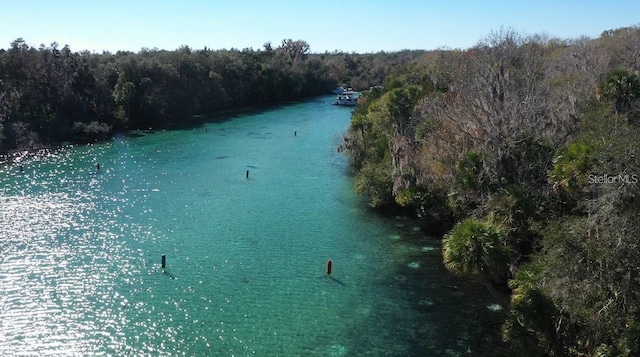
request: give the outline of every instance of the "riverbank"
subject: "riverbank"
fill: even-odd
[[[102,139],[66,141],[55,142],[48,145],[21,149],[16,149],[0,151],[0,165],[10,163],[16,160],[21,160],[26,156],[41,155],[51,151],[70,146],[101,144],[113,141],[116,137],[138,137],[142,135],[152,134],[159,131],[172,130],[204,129],[204,126],[209,123],[222,122],[243,116],[259,114],[272,110],[276,110],[308,101],[315,101],[324,102],[328,97],[326,94],[321,96],[312,96],[295,101],[286,101],[273,104],[243,107],[224,109],[209,113],[193,115],[178,121],[165,120],[152,127],[142,128],[137,128],[126,130],[118,130],[111,132]]]

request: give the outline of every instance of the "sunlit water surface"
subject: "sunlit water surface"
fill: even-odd
[[[477,311],[491,302],[480,287],[457,280],[442,269],[439,241],[425,236],[414,221],[401,217],[384,218],[376,215],[354,194],[346,160],[336,149],[350,120],[350,110],[329,105],[329,96],[310,101],[216,120],[195,129],[140,133],[134,137],[117,137],[110,143],[73,147],[22,156],[0,168],[0,355],[51,355],[322,356],[388,356],[467,355],[477,341],[472,336],[477,326]],[[333,271],[329,278],[326,274],[327,259],[332,259]],[[159,266],[163,253],[167,260],[166,270]]]

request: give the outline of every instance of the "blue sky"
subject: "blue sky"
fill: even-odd
[[[504,27],[512,28],[527,34],[544,33],[561,39],[574,38],[584,35],[593,38],[598,37],[604,30],[640,24],[640,0],[541,0],[537,1],[407,0],[340,0],[304,1],[275,0],[265,1],[233,0],[222,1],[216,0],[101,0],[0,0],[0,48],[7,48],[13,40],[22,37],[31,46],[48,45],[55,41],[62,45],[68,44],[72,50],[109,51],[125,50],[138,51],[143,47],[173,50],[185,44],[197,50],[206,47],[213,49],[254,47],[260,48],[268,41],[277,46],[284,38],[301,39],[309,42],[312,52],[339,50],[358,53],[407,49],[466,48],[471,47],[494,30]]]

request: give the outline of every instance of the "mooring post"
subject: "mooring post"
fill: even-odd
[[[327,262],[327,275],[331,275],[332,269],[332,262],[330,258]]]
[[[249,170],[247,170],[246,173],[246,177],[248,180],[249,176]]]
[[[100,169],[100,165],[98,162],[96,165],[97,170],[99,171]]]
[[[161,268],[164,269],[166,268],[166,256],[163,254],[161,257]]]

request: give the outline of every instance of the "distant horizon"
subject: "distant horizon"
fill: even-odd
[[[45,48],[50,48],[55,43],[57,43],[57,48],[61,49],[68,45],[71,52],[83,52],[87,51],[93,54],[100,54],[107,53],[114,54],[118,52],[126,52],[137,53],[145,51],[165,51],[169,52],[179,50],[184,47],[188,47],[192,51],[200,51],[204,50],[211,51],[242,51],[248,49],[255,51],[265,51],[264,47],[254,48],[240,48],[236,47],[226,48],[211,48],[206,46],[201,48],[197,48],[186,45],[180,45],[179,47],[171,49],[153,47],[155,48],[143,47],[137,50],[118,50],[112,51],[108,50],[96,51],[90,51],[85,49],[77,50],[70,45],[61,43],[57,41],[53,41],[47,44],[43,43],[36,44],[30,43],[28,39],[19,37],[11,41],[8,47],[0,47],[0,50],[7,50],[11,48],[11,43],[16,41],[22,39],[27,46],[37,49],[44,45]],[[391,53],[397,53],[407,51],[420,51],[424,52],[446,50],[455,50],[459,48],[446,48],[441,48],[428,49],[412,48],[406,48],[398,50],[388,51],[382,50],[371,52],[360,52],[336,50],[332,51],[316,52],[312,50],[308,54],[318,55],[338,53],[354,53],[359,55],[364,54]],[[280,46],[282,41],[277,42],[279,43],[270,42],[274,49]],[[304,41],[304,39],[291,39],[295,41],[301,40]]]
[[[148,47],[144,46],[136,50],[125,49],[109,50],[99,50],[75,49],[72,45],[54,40],[48,43],[31,43],[27,38],[19,37],[13,40],[5,47],[0,46],[0,50],[8,50],[13,42],[19,40],[23,40],[26,45],[32,48],[38,48],[42,46],[49,49],[55,42],[60,50],[66,46],[73,52],[89,52],[93,54],[101,54],[106,53],[115,54],[119,52],[124,52],[139,53],[145,51],[165,51],[169,52],[179,50],[187,46],[192,51],[199,51],[203,50],[214,51],[241,51],[249,49],[255,51],[265,51],[264,45],[270,43],[274,49],[280,46],[282,41],[290,39],[294,41],[306,41],[310,46],[310,54],[320,55],[324,54],[343,53],[364,55],[368,54],[391,53],[397,53],[405,51],[422,51],[426,52],[448,50],[467,50],[475,46],[486,37],[490,35],[492,31],[499,31],[500,27],[492,30],[480,38],[473,44],[465,48],[444,46],[429,49],[417,48],[405,48],[393,50],[384,50],[384,49],[366,52],[349,51],[336,49],[331,51],[327,50],[321,52],[313,51],[312,44],[302,38],[296,38],[288,37],[277,41],[265,41],[261,47],[246,47],[212,48],[208,46],[204,46],[199,48],[184,44],[172,49],[168,48]],[[609,29],[603,29],[598,36],[593,37],[585,35],[577,35],[573,37],[563,38],[551,35],[547,33],[529,33],[520,31],[518,32],[526,36],[535,35],[548,35],[549,39],[566,40],[572,40],[584,37],[591,39],[598,39],[604,31],[615,30],[625,28],[640,27],[640,23],[630,25]],[[517,31],[519,29],[507,28]]]
[[[402,0],[392,3],[380,0],[352,0],[346,5],[342,1],[327,0],[321,4],[298,2],[291,0],[277,0],[267,3],[244,0],[220,3],[203,0],[189,0],[182,2],[142,0],[136,1],[113,0],[109,3],[68,0],[53,3],[43,0],[25,0],[4,4],[0,19],[0,48],[8,49],[13,41],[21,37],[29,47],[49,46],[56,41],[61,48],[67,44],[72,51],[97,53],[125,51],[137,53],[144,49],[174,51],[185,45],[194,50],[262,49],[267,41],[277,48],[283,39],[304,40],[310,45],[310,52],[320,54],[333,52],[367,54],[408,50],[469,49],[495,31],[505,27],[526,35],[544,34],[552,38],[567,40],[583,37],[596,38],[604,31],[639,25],[640,2],[633,0],[615,0],[606,3],[594,0],[567,0],[560,2],[549,0],[523,1],[515,5],[506,0],[497,0],[486,3],[468,0],[456,0],[445,3],[432,3],[416,0]]]
[[[114,54],[118,52],[125,52],[138,53],[144,51],[177,51],[184,47],[188,47],[192,51],[208,50],[209,51],[231,51],[233,50],[242,51],[248,48],[230,47],[232,48],[211,48],[206,46],[201,48],[196,48],[186,45],[180,45],[179,47],[172,49],[143,47],[137,50],[120,50],[112,51],[108,50],[94,51],[90,51],[85,49],[79,50],[74,49],[70,44],[63,44],[57,41],[52,41],[49,43],[42,43],[36,44],[32,43],[27,39],[19,37],[10,42],[8,46],[4,47],[0,47],[0,50],[7,50],[11,47],[11,43],[21,39],[25,44],[31,48],[39,48],[44,44],[45,48],[49,48],[55,43],[57,43],[57,48],[60,49],[68,45],[72,52],[83,52],[87,51],[93,54],[109,53]],[[405,48],[406,49],[392,50],[393,51],[380,50],[372,52],[360,52],[336,50],[332,51],[316,52],[312,50],[308,53],[317,55],[339,53],[371,54],[386,53],[397,53],[407,51],[422,51],[424,52],[453,49],[454,48],[437,48],[433,49]],[[282,40],[276,43],[268,40],[264,43],[271,42],[272,47],[275,49],[281,45]],[[256,48],[249,48],[254,51],[263,51],[265,50],[263,46]],[[300,40],[304,41],[304,39],[299,39],[287,38],[295,41]]]

